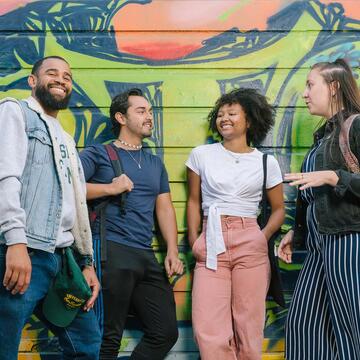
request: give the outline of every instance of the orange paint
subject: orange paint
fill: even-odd
[[[351,18],[356,19],[360,19],[360,2],[357,0],[338,1],[328,0],[322,0],[321,2],[325,4],[328,4],[336,2],[337,3],[341,3],[344,8],[344,15]]]
[[[187,287],[188,287],[189,278],[187,277],[189,276],[188,274],[184,274],[178,279],[174,285],[174,289],[173,287],[174,292],[184,292],[188,291]],[[192,275],[190,275],[191,279],[190,277],[190,281],[192,281]]]
[[[169,43],[162,42],[161,44],[157,43],[141,43],[125,45],[121,47],[122,52],[134,54],[150,59],[155,60],[160,60],[164,59],[169,60],[173,60],[181,58],[187,55],[200,48],[200,45]]]
[[[260,30],[265,29],[268,17],[278,11],[283,2],[280,0],[274,0],[270,1],[266,0],[259,1],[247,0],[228,0],[216,1],[192,0],[190,1],[178,0],[165,1],[161,0],[153,0],[151,3],[142,5],[131,3],[120,10],[114,19],[115,28],[124,31],[135,30],[139,31],[146,30],[160,30],[164,31],[185,30],[221,30],[223,31],[235,26],[248,29],[258,28]]]
[[[150,3],[143,5],[131,3],[123,8],[114,16],[113,21],[114,28],[118,31],[116,35],[116,40],[119,51],[133,54],[156,60],[164,60],[181,58],[202,47],[204,40],[210,38],[234,27],[243,30],[257,29],[262,30],[266,29],[268,18],[280,10],[284,4],[288,5],[290,1],[280,0],[264,1],[238,0],[206,1],[202,0],[183,1],[177,0],[168,1],[154,0]],[[136,33],[128,34],[133,31],[147,31],[144,37]]]
[[[20,7],[25,5],[34,0],[4,0],[0,2],[0,15],[4,15],[4,14],[16,9]]]

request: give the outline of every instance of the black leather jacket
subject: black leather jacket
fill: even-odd
[[[348,171],[345,161],[339,148],[339,136],[340,128],[334,125],[334,120],[330,119],[327,123],[318,130],[314,135],[315,142],[323,137],[323,140],[316,153],[315,160],[315,171],[328,170],[334,170],[340,179],[335,187],[329,186],[328,185],[314,188],[315,210],[319,232],[323,234],[343,234],[355,232],[360,232],[360,174],[355,174]],[[295,235],[294,241],[296,246],[303,246],[306,236],[306,206],[298,195],[296,207],[295,228]],[[350,146],[352,151],[360,162],[360,115],[354,121],[350,130],[349,139]],[[331,139],[331,134],[335,126],[333,141]]]

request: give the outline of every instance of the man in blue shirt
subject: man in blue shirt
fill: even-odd
[[[102,268],[102,278],[104,311],[103,340],[100,355],[101,360],[116,359],[129,309],[133,308],[143,324],[144,335],[132,354],[131,359],[163,359],[176,341],[178,336],[173,293],[166,275],[156,260],[151,244],[153,235],[154,211],[163,237],[167,243],[167,254],[164,265],[168,277],[183,273],[183,265],[178,256],[176,219],[171,199],[167,173],[163,163],[158,157],[142,150],[142,140],[150,136],[153,128],[153,118],[151,106],[139,89],[132,89],[115,97],[110,108],[110,115],[116,139],[112,145],[120,157],[124,173],[120,176],[116,177],[104,145],[90,146],[80,154],[87,183],[87,199],[93,201],[95,206],[110,196],[113,200],[107,205],[105,223],[107,251],[107,259]],[[121,211],[118,199],[120,194],[126,192],[125,211]],[[94,227],[94,243],[100,241],[98,220]]]

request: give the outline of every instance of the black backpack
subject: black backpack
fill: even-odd
[[[106,244],[106,211],[107,205],[111,202],[118,201],[120,208],[121,213],[125,214],[126,193],[124,192],[117,196],[108,197],[103,201],[95,206],[93,199],[87,202],[89,214],[90,225],[93,231],[93,226],[96,220],[99,219],[100,227],[100,243],[101,263],[106,262],[107,257]],[[115,174],[116,178],[124,173],[122,164],[118,152],[115,147],[111,144],[104,145]]]

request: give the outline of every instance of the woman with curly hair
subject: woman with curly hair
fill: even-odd
[[[253,89],[238,89],[220,97],[209,115],[210,129],[221,137],[222,141],[217,143],[199,146],[193,149],[186,163],[188,170],[188,191],[187,218],[189,242],[196,260],[194,275],[192,298],[192,317],[194,334],[203,360],[226,359],[261,360],[261,353],[265,315],[265,301],[270,279],[270,272],[267,242],[273,233],[279,229],[284,219],[284,210],[281,172],[278,163],[273,156],[268,156],[266,185],[267,193],[272,212],[267,225],[261,230],[257,223],[258,208],[262,197],[263,175],[263,154],[253,146],[260,143],[274,124],[274,111],[265,98]],[[199,230],[203,216],[202,231],[199,237]]]
[[[314,133],[314,143],[305,158],[300,173],[285,174],[291,186],[299,186],[294,230],[290,230],[281,241],[279,248],[279,256],[287,263],[291,263],[292,247],[293,242],[298,246],[306,245],[307,255],[297,281],[286,324],[286,359],[291,360],[356,360],[360,359],[360,225],[360,93],[350,66],[342,59],[338,59],[334,62],[323,62],[315,64],[307,76],[306,85],[303,95],[310,114],[323,117],[327,121]]]

